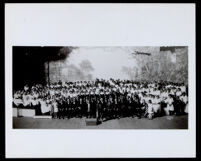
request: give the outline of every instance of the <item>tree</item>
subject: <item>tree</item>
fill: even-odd
[[[122,70],[129,78],[129,79],[134,80],[138,77],[138,68],[136,67],[128,67],[124,66],[123,65]]]
[[[187,47],[183,47],[181,48],[177,48],[173,51],[168,50],[164,50],[159,52],[152,53],[152,55],[151,56],[141,55],[133,55],[133,58],[137,60],[139,68],[138,75],[139,76],[134,79],[141,79],[151,81],[155,80],[158,81],[162,80],[166,81],[181,82],[188,82],[188,49]],[[127,68],[127,72],[128,74],[128,70]]]
[[[88,60],[83,60],[79,65],[80,69],[82,72],[85,78],[85,79],[90,80],[92,79],[92,76],[90,72],[94,70],[94,68],[92,66],[90,61]]]
[[[90,61],[88,60],[83,60],[79,65],[80,67],[83,71],[88,73],[89,72],[93,71],[94,70],[92,66]]]

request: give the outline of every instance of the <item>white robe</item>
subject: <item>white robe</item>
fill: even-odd
[[[174,111],[174,107],[172,103],[173,103],[173,99],[171,98],[167,98],[166,101],[167,105],[167,109],[170,111]]]
[[[148,114],[153,114],[154,110],[152,104],[149,103],[148,106],[148,112],[147,110]]]
[[[160,100],[156,98],[155,97],[152,101],[153,105],[153,108],[154,112],[158,112],[160,109],[160,103],[159,105],[160,101]]]
[[[40,101],[41,105],[41,112],[44,113],[51,111],[50,110],[50,106],[47,106],[46,102],[44,101]]]
[[[184,102],[186,104],[184,110],[184,112],[188,113],[188,97],[186,96],[181,96],[180,100]]]
[[[18,106],[21,104],[23,104],[23,103],[22,99],[16,98],[14,98],[13,101],[17,107]]]

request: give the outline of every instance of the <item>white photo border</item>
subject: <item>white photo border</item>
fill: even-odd
[[[130,158],[183,157],[195,157],[196,146],[195,137],[196,118],[195,89],[195,4],[40,4],[5,4],[5,89],[6,135],[6,157],[11,158],[75,158],[89,158],[93,157],[98,158]],[[187,130],[120,130],[55,130],[34,129],[20,130],[12,129],[12,46],[181,46],[188,46],[189,62],[189,125]]]

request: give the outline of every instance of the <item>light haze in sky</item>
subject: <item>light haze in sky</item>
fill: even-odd
[[[94,69],[91,73],[93,77],[93,79],[96,78],[100,78],[107,79],[111,78],[118,79],[128,79],[128,77],[122,70],[123,67],[138,67],[137,61],[133,58],[132,53],[137,50],[137,51],[146,52],[153,52],[157,50],[159,48],[153,47],[78,47],[72,51],[70,55],[67,59],[65,63],[69,64],[73,64],[77,66],[84,60],[88,60],[91,64]]]

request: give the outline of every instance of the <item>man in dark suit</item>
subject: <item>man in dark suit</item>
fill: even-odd
[[[75,98],[72,98],[72,101],[71,108],[72,106],[71,111],[71,116],[73,117],[77,117],[77,112],[76,114],[77,110],[76,107],[77,109],[77,103]]]
[[[61,105],[62,107],[61,101],[62,100],[58,101],[58,118],[61,119],[62,115],[62,111],[61,108],[62,108]]]
[[[92,96],[90,104],[91,104],[91,116],[92,118],[96,118],[96,101],[94,97]]]

